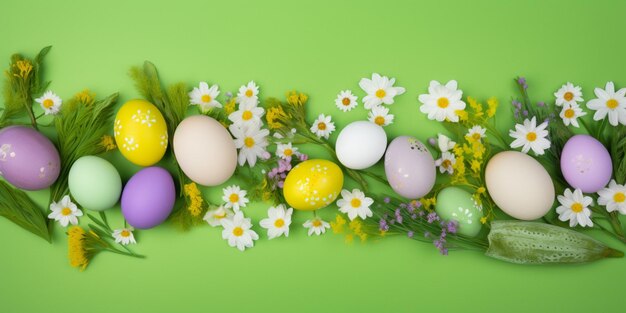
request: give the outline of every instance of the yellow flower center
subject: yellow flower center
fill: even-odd
[[[377,97],[381,99],[385,97],[386,95],[386,91],[383,89],[378,89],[375,94],[376,96]]]
[[[275,220],[274,225],[275,227],[279,228],[284,226],[285,222],[283,219],[279,218]]]
[[[211,102],[212,98],[210,95],[206,94],[201,96],[201,101],[205,103]]]
[[[72,212],[71,208],[65,207],[61,210],[61,214],[64,216],[69,216]]]
[[[356,198],[353,198],[351,201],[351,206],[354,208],[359,208],[361,205],[361,200]]]
[[[290,156],[293,155],[293,150],[291,149],[285,149],[284,151],[284,155],[286,156]]]
[[[231,203],[235,203],[239,201],[239,195],[235,193],[234,193],[229,196],[229,200]]]
[[[242,119],[248,121],[246,120],[250,120],[253,116],[252,112],[248,110],[247,110],[242,113]]]
[[[49,99],[45,99],[42,104],[43,104],[43,107],[47,109],[51,108],[54,104],[53,100]]]
[[[447,160],[443,160],[442,165],[442,167],[446,168],[450,168],[451,166],[452,165],[450,160],[446,159]]]
[[[322,225],[321,221],[316,219],[316,221],[315,219],[312,223],[312,225],[315,227],[320,227]]]
[[[581,203],[575,202],[577,203],[572,204],[571,209],[573,212],[578,213],[582,212],[583,211],[583,207]]]
[[[245,95],[247,97],[252,97],[253,95],[253,91],[251,89],[247,89],[249,90],[246,90]]]
[[[614,194],[613,200],[618,203],[622,203],[622,202],[626,201],[626,195],[622,192],[618,192]]]
[[[254,146],[255,142],[253,138],[251,137],[247,137],[244,139],[244,143],[246,147],[251,148]]]
[[[568,91],[569,92],[566,92],[563,96],[566,101],[570,101],[574,98],[574,94],[573,93]]]
[[[528,133],[527,133],[526,137],[527,141],[532,142],[536,140],[537,138],[537,134],[534,132],[530,132]]]
[[[128,237],[130,236],[130,232],[127,230],[121,230],[123,231],[119,234],[123,237]]]
[[[443,109],[447,108],[449,105],[449,99],[445,97],[442,97],[438,99],[437,102],[438,107],[442,108]]]
[[[617,100],[613,99],[611,99],[606,102],[606,106],[610,109],[614,109],[618,107],[619,104]]]
[[[481,138],[481,134],[479,133],[473,133],[472,135],[472,139],[476,141],[480,140]]]
[[[573,109],[569,108],[564,112],[564,116],[569,119],[573,118],[575,115],[575,111]]]
[[[213,214],[214,218],[218,219],[222,219],[222,218],[226,217],[226,213],[224,212],[218,212],[220,213],[215,213]],[[232,198],[233,195],[232,194],[230,198]],[[236,194],[235,197],[236,195],[238,199],[238,197]]]
[[[326,124],[323,122],[319,122],[318,125],[318,129],[321,130],[325,130],[326,128]]]
[[[241,227],[235,227],[232,232],[234,236],[238,237],[243,235],[244,231]]]
[[[348,97],[346,97],[342,99],[342,103],[345,107],[346,106],[350,105],[351,101]]]
[[[375,123],[380,126],[383,126],[385,123],[385,118],[381,116],[377,116],[375,119]]]

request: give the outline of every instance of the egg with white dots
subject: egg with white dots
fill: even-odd
[[[283,194],[287,203],[296,210],[317,210],[325,207],[333,203],[338,197],[343,186],[343,174],[339,166],[332,162],[327,160],[317,159],[311,159],[303,162],[297,165],[290,171],[285,180],[283,188]]]

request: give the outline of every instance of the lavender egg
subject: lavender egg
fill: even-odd
[[[610,155],[606,148],[596,139],[588,135],[575,135],[567,141],[561,154],[561,170],[565,179],[572,187],[581,189],[585,193],[595,193],[600,190],[608,184],[611,178],[613,169]]]
[[[60,157],[58,152],[53,143],[46,137],[37,131],[31,128],[22,126],[11,126],[0,130],[0,174],[7,181],[18,188],[26,190],[38,190],[47,188],[55,182],[59,175],[60,171]]]
[[[172,211],[175,201],[176,194],[174,182],[169,172],[162,168],[158,167],[149,167],[141,170],[132,176],[124,188],[121,197],[121,210],[124,217],[131,226],[140,229],[146,229],[154,227],[165,221]]]
[[[431,154],[424,144],[415,138],[407,136],[401,136],[394,139],[390,144],[386,151],[384,163],[385,171],[387,179],[392,189],[401,196],[411,199],[419,198],[427,194],[433,188],[436,177],[436,171],[435,162]]]

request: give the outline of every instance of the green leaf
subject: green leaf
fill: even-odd
[[[489,246],[486,256],[513,263],[524,264],[571,263],[580,263],[589,262],[609,257],[622,258],[624,253],[608,247],[602,243],[584,234],[568,229],[542,223],[518,221],[494,221],[491,225],[491,230],[488,236]]]
[[[51,238],[47,226],[47,218],[43,212],[28,196],[24,191],[15,188],[4,181],[0,181],[0,215],[5,217],[24,229],[44,239],[49,242],[51,242]]]

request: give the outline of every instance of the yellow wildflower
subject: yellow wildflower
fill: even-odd
[[[482,199],[480,195],[481,194],[475,193],[472,196],[472,197],[476,203],[476,204],[481,205],[482,205]]]
[[[482,224],[486,224],[487,220],[487,217],[483,216],[484,217],[481,217],[480,221]]]
[[[495,116],[497,110],[498,104],[499,106],[498,100],[494,97],[493,97],[487,100],[488,107],[487,114],[488,117],[492,117]]]
[[[469,106],[473,109],[474,113],[474,116],[479,117],[481,117],[483,114],[483,109],[482,104],[478,103],[475,98],[469,97],[467,98]]]
[[[344,230],[344,225],[346,224],[346,220],[340,215],[338,214],[336,217],[335,221],[331,222],[330,224],[332,229],[334,233],[342,233]]]
[[[456,157],[458,158],[462,156],[464,152],[463,153],[463,149],[462,145],[456,144],[458,145],[455,145],[453,149],[452,149]]]
[[[476,192],[479,194],[484,194],[486,192],[486,188],[482,186],[478,188]]]
[[[192,182],[184,185],[184,191],[189,199],[187,210],[189,211],[192,216],[197,217],[202,213],[204,200],[201,195],[201,193],[196,184]]]
[[[294,106],[300,106],[304,105],[307,101],[308,100],[308,96],[307,95],[303,93],[299,93],[296,91],[291,91],[287,93],[287,103]]]
[[[481,169],[481,162],[476,159],[473,159],[471,162],[471,170],[475,173],[479,173]]]
[[[455,114],[460,117],[459,118],[459,119],[461,122],[469,120],[468,119],[468,115],[467,111],[463,110],[455,110]]]
[[[353,242],[354,236],[351,234],[347,234],[345,238],[345,242],[348,243],[348,244]]]
[[[85,244],[86,235],[84,230],[79,226],[72,226],[68,231],[68,254],[71,266],[74,267],[80,267],[82,272],[86,268],[89,262],[89,254],[86,249]]]
[[[101,139],[100,145],[105,148],[105,151],[109,151],[113,150],[117,148],[115,143],[113,137],[109,135],[103,135]]]
[[[14,74],[14,76],[23,78],[25,80],[27,79],[33,68],[32,63],[28,60],[18,60],[14,66],[18,67],[19,73],[20,74]]]
[[[464,157],[462,156],[460,156],[456,161],[453,167],[455,174],[462,176],[465,174],[465,170]]]
[[[431,206],[432,208],[435,204],[436,206],[436,198],[434,197],[430,197],[432,198],[421,198],[420,201],[425,210],[430,211],[431,211]]]
[[[477,141],[472,143],[472,149],[473,157],[478,159],[482,159],[483,156],[486,151],[486,149],[484,145],[479,141]]]
[[[465,142],[462,146],[463,150],[465,154],[471,154],[472,152],[472,148],[466,143]]]
[[[275,107],[271,107],[267,110],[266,117],[267,124],[270,129],[278,129],[284,126],[283,121],[289,118],[289,117],[280,106],[273,106]]]
[[[225,115],[229,115],[235,111],[236,102],[236,98],[234,97],[224,104],[224,112],[227,114]]]
[[[90,105],[94,103],[95,94],[91,92],[87,89],[84,89],[84,90],[76,94],[75,97],[78,101],[86,105]]]

